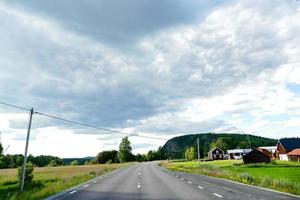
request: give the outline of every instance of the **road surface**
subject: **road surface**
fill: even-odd
[[[211,200],[232,199],[239,200],[299,200],[300,198],[249,186],[239,184],[215,178],[178,172],[173,172],[158,166],[156,162],[150,162],[146,163],[139,163],[116,171],[103,177],[100,177],[76,189],[71,190],[55,199],[60,200],[139,200]]]

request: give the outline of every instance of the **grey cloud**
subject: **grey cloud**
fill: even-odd
[[[150,34],[159,30],[174,26],[193,22],[198,18],[200,14],[204,17],[208,10],[216,4],[205,1],[187,0],[124,0],[120,1],[116,0],[90,0],[86,1],[74,0],[48,0],[42,2],[38,0],[18,1],[6,1],[9,5],[36,13],[41,16],[55,20],[62,24],[63,26],[80,34],[84,34],[103,42],[117,46],[125,45],[129,46],[136,42],[137,39]]]
[[[39,15],[26,20],[19,18],[2,8],[0,15],[5,20],[1,20],[1,32],[5,33],[0,36],[1,47],[0,68],[0,91],[4,99],[22,105],[35,107],[40,111],[105,127],[124,127],[133,125],[127,122],[131,120],[139,124],[141,120],[164,113],[173,113],[182,108],[180,102],[196,97],[205,98],[224,94],[244,82],[254,80],[262,72],[275,69],[287,61],[286,47],[290,38],[281,38],[275,25],[277,19],[272,20],[257,11],[255,7],[237,6],[229,6],[217,11],[221,13],[218,20],[209,15],[203,22],[194,20],[199,11],[189,4],[184,4],[180,1],[166,1],[159,5],[143,1],[130,7],[127,1],[120,3],[119,7],[115,5],[116,2],[93,1],[89,3],[102,4],[89,7],[90,11],[84,8],[88,5],[84,2],[73,1],[71,6],[67,1],[48,1],[44,2],[32,1],[24,3],[19,1],[7,2],[8,9],[21,8]],[[140,131],[162,133],[210,131],[228,125],[223,121],[216,120],[201,122],[186,122],[181,119],[177,121],[173,119],[173,123],[160,125],[155,124],[138,126]],[[141,46],[142,52],[138,55],[130,55],[122,53],[108,45],[121,35],[126,35],[132,40],[142,37],[142,42],[148,43],[149,48]],[[57,26],[51,27],[52,23],[39,26],[33,19],[55,19],[67,29]],[[190,25],[171,29],[166,28],[189,21]],[[249,9],[251,20],[244,18],[243,9]],[[113,32],[111,38],[100,33],[104,29]],[[62,126],[62,123],[50,120],[45,123]],[[194,35],[190,38],[186,29],[192,29]],[[272,5],[277,12],[282,4]],[[150,17],[154,11],[158,11],[154,18]],[[163,12],[166,6],[170,12]],[[239,17],[243,21],[234,21]],[[60,5],[57,9],[52,5]],[[288,10],[289,15],[294,11]],[[125,12],[124,16],[118,13]],[[125,9],[123,3],[128,5]],[[111,6],[117,10],[109,9]],[[96,41],[89,39],[94,37]],[[184,8],[185,12],[179,10]]]

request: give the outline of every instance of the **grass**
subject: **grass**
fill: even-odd
[[[160,164],[169,169],[192,173],[201,174],[227,179],[244,183],[268,188],[276,190],[290,193],[300,195],[300,163],[291,162],[285,161],[275,161],[269,164],[255,164],[245,165],[239,160],[224,160],[220,161],[201,162],[200,166],[198,161],[184,162],[165,162]]]
[[[32,183],[26,185],[23,192],[19,192],[19,183],[17,177],[17,169],[4,169],[0,170],[0,200],[4,199],[13,200],[15,199],[30,200],[42,199],[46,197],[74,186],[87,181],[95,177],[106,173],[118,168],[124,167],[129,164],[103,164],[99,165],[95,165],[73,166],[51,167],[37,168],[34,169],[34,178]]]

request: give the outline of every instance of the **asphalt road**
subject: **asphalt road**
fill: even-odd
[[[158,166],[157,163],[152,162],[148,163],[144,163],[136,164],[126,168],[118,170],[108,175],[96,179],[78,188],[71,190],[55,199],[61,200],[101,200],[136,200],[138,199],[145,200],[208,200],[233,199],[240,200],[295,200],[299,200],[300,198],[249,186],[239,184],[219,179],[198,175],[170,171]]]

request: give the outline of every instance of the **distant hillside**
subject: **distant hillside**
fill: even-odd
[[[196,148],[197,144],[196,141],[198,137],[200,141],[200,152],[201,158],[207,155],[208,150],[209,152],[210,144],[218,139],[218,138],[223,137],[229,138],[230,141],[228,145],[230,149],[239,147],[242,148],[249,148],[249,144],[248,140],[247,135],[241,134],[235,134],[223,133],[219,134],[211,133],[202,133],[198,134],[193,134],[175,137],[167,141],[166,143],[162,148],[162,152],[164,156],[173,158],[177,159],[184,158],[184,152],[186,148],[193,146]],[[252,148],[255,148],[261,146],[274,146],[277,144],[277,140],[268,138],[261,137],[257,136],[249,135],[250,140]]]
[[[87,161],[94,159],[96,157],[85,157],[83,158],[64,158],[62,159],[64,164],[66,165],[70,165],[71,162],[75,160],[77,160],[80,166],[81,165],[82,165]]]

